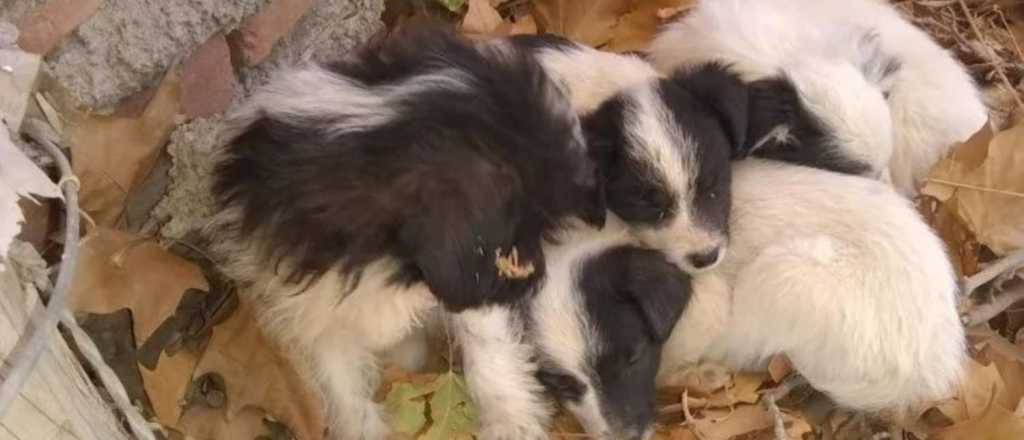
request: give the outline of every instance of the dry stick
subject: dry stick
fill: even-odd
[[[60,316],[66,305],[77,260],[77,245],[79,238],[79,213],[78,198],[79,182],[73,174],[68,159],[57,145],[53,142],[48,134],[49,128],[41,125],[38,121],[30,120],[25,123],[26,132],[38,141],[55,160],[61,175],[58,185],[62,188],[65,204],[65,239],[60,268],[54,288],[47,305],[43,305],[42,301],[37,302],[31,313],[25,329],[0,368],[0,419],[4,415],[33,371],[49,341],[51,333],[57,325]]]
[[[97,374],[102,384],[110,395],[114,403],[125,417],[128,424],[136,438],[143,440],[155,440],[153,433],[144,417],[132,403],[123,385],[117,375],[107,364],[89,335],[83,330],[67,310],[64,310],[60,318],[61,325],[70,332],[81,354]]]
[[[994,63],[994,69],[1006,86],[1012,93],[1013,97],[1019,108],[1024,108],[1024,101],[1022,101],[1017,90],[1010,82],[1004,72],[1002,66],[1002,61],[991,47],[986,44],[985,40],[964,0],[959,0],[959,4],[973,31],[979,42],[984,45],[988,52],[986,58]]]
[[[979,305],[965,312],[961,316],[961,320],[967,327],[986,322],[1019,301],[1024,300],[1024,283],[1020,283],[1013,288],[1009,289],[994,297],[991,302]]]
[[[1005,256],[987,266],[982,270],[975,274],[965,278],[962,282],[961,291],[961,297],[967,297],[978,288],[1001,275],[1010,271],[1014,271],[1024,266],[1024,249],[1021,249]]]

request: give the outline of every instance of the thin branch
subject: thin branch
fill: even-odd
[[[979,43],[983,45],[987,50],[986,57],[993,61],[1000,61],[994,64],[994,70],[1010,91],[1019,108],[1024,108],[1024,103],[1019,95],[1016,88],[1012,85],[1002,68],[1002,61],[991,47],[988,46],[983,35],[979,29],[975,20],[964,0],[959,0],[959,5]]]
[[[102,384],[107,390],[116,406],[122,413],[136,438],[143,440],[155,440],[154,435],[147,422],[138,409],[132,403],[122,383],[114,371],[107,365],[95,344],[89,336],[73,318],[68,310],[63,310],[60,321],[61,325],[70,332],[82,356],[96,372]]]
[[[971,326],[985,322],[998,315],[1017,302],[1024,300],[1024,282],[1018,282],[1015,286],[993,297],[991,302],[978,305],[970,308],[961,314],[961,321],[967,326]]]
[[[47,305],[41,301],[37,302],[31,313],[25,329],[0,368],[0,419],[4,415],[17,396],[34,369],[50,340],[50,336],[66,306],[77,260],[80,221],[78,201],[79,183],[72,171],[69,161],[61,150],[52,140],[52,130],[39,121],[27,120],[23,125],[27,134],[37,140],[54,159],[61,174],[59,184],[64,194],[65,210],[65,240],[60,268],[54,288]]]
[[[1014,271],[1024,266],[1024,249],[1009,254],[990,264],[977,273],[966,278],[962,281],[961,292],[961,297],[967,297],[978,288],[992,280],[1007,272]]]

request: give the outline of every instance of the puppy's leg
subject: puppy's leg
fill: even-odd
[[[530,440],[547,438],[546,425],[550,418],[551,409],[543,394],[542,385],[535,379],[536,365],[531,361],[532,349],[522,341],[523,332],[520,324],[509,308],[494,306],[468,310],[454,316],[455,330],[461,344],[466,378],[471,393],[477,406],[481,424],[480,438],[486,440]]]
[[[323,394],[328,424],[331,432],[330,438],[341,440],[370,440],[387,439],[390,429],[383,419],[381,409],[373,400],[373,395],[379,383],[378,357],[354,335],[335,332],[321,335],[314,345],[313,352],[309,361],[313,373],[313,377]]]

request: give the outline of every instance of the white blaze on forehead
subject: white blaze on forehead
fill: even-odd
[[[679,203],[688,203],[692,198],[693,187],[697,176],[695,151],[696,147],[695,142],[681,131],[680,126],[652,85],[646,85],[630,89],[623,116],[623,128],[626,144],[626,152],[640,163],[649,165],[645,171],[657,178],[656,182],[667,185],[666,191],[679,194]]]

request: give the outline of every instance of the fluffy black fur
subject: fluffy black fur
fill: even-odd
[[[466,87],[424,87],[388,105],[395,116],[382,125],[336,133],[326,131],[335,121],[330,114],[298,120],[278,117],[270,107],[230,143],[215,172],[214,192],[222,207],[241,210],[240,223],[231,226],[238,238],[255,240],[262,259],[269,265],[279,265],[290,282],[307,281],[334,269],[356,276],[369,263],[390,256],[403,268],[393,275],[394,283],[424,282],[449,310],[457,311],[487,303],[505,303],[522,297],[545,274],[541,242],[566,216],[579,215],[595,226],[603,223],[605,209],[594,164],[575,137],[577,121],[558,89],[531,56],[520,51],[489,52],[447,32],[433,29],[400,34],[351,58],[324,66],[334,74],[358,81],[371,91],[414,83],[424,74],[456,75]],[[506,254],[516,248],[521,265],[532,264],[535,272],[524,279],[500,276],[495,264],[497,252]]]
[[[750,155],[849,174],[862,174],[870,170],[869,165],[846,157],[830,148],[830,140],[828,131],[818,119],[803,105],[792,82],[785,77],[760,79],[750,83],[750,134],[744,148],[736,156],[743,157]],[[783,140],[770,139],[751,151],[762,138],[781,125],[787,128],[787,137]]]

